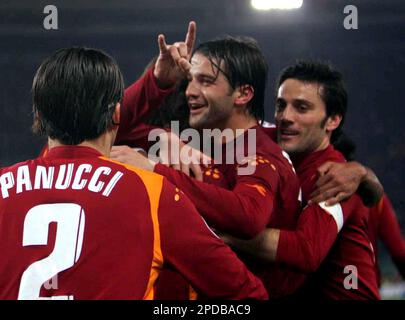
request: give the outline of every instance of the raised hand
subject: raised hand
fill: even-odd
[[[190,61],[193,50],[196,37],[196,23],[191,21],[188,27],[188,31],[184,42],[176,42],[172,45],[168,45],[163,34],[158,35],[159,55],[155,65],[154,74],[158,82],[158,85],[163,88],[172,86],[179,80],[186,76],[191,67]]]

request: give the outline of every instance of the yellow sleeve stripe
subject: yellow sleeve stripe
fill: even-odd
[[[198,296],[197,292],[194,289],[190,284],[189,287],[189,300],[197,300]]]
[[[141,179],[144,184],[148,194],[150,202],[151,215],[153,226],[154,236],[153,257],[150,275],[146,291],[143,298],[145,300],[153,300],[154,296],[154,284],[163,266],[163,256],[161,247],[160,230],[158,215],[159,203],[163,185],[163,177],[157,174],[153,173],[128,165],[104,157],[100,157],[101,159],[118,164],[137,174]]]

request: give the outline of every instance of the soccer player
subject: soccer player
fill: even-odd
[[[230,249],[212,233],[185,194],[161,176],[110,160],[108,157],[115,138],[120,120],[120,107],[123,96],[123,77],[114,60],[99,50],[81,48],[60,49],[41,64],[34,78],[33,89],[34,131],[48,135],[49,151],[42,157],[20,163],[0,170],[0,248],[2,255],[0,262],[0,299],[153,299],[155,282],[163,266],[171,266],[186,278],[198,292],[212,298],[236,299],[249,298],[265,299],[267,295],[261,281],[251,274]]]
[[[369,236],[374,249],[376,261],[376,270],[378,278],[378,284],[381,285],[381,277],[378,259],[378,239],[383,243],[402,277],[405,278],[405,240],[401,233],[401,228],[394,209],[390,200],[385,193],[376,204],[370,208],[369,229]],[[355,157],[356,146],[354,142],[350,140],[344,133],[334,144],[334,147],[343,154],[348,161],[353,161]],[[346,165],[342,163],[336,163],[333,169],[333,175],[337,177],[344,176],[348,173],[342,167]]]
[[[329,207],[323,202],[306,206],[301,214],[295,230],[269,229],[249,243],[233,239],[227,240],[231,245],[267,261],[296,268],[309,274],[309,278],[301,290],[300,298],[339,299],[378,299],[379,295],[375,270],[375,258],[368,234],[369,209],[364,206],[359,196],[355,194],[346,200]],[[347,107],[347,96],[340,73],[325,64],[303,61],[287,68],[282,72],[279,82],[275,116],[277,128],[277,137],[280,145],[291,157],[302,185],[304,206],[310,197],[317,177],[317,168],[328,161],[345,162],[343,155],[333,148],[331,142],[340,134]]]
[[[291,164],[277,144],[269,138],[259,123],[264,117],[264,93],[267,75],[267,64],[257,44],[253,39],[229,37],[202,43],[192,52],[192,46],[186,42],[168,46],[163,37],[159,36],[160,54],[157,65],[162,57],[171,57],[171,65],[177,65],[188,76],[188,84],[185,92],[190,110],[189,125],[193,128],[201,130],[210,129],[231,130],[234,134],[238,130],[244,132],[231,141],[242,141],[244,150],[248,150],[249,136],[249,128],[256,134],[255,146],[257,151],[240,162],[227,163],[227,144],[220,141],[215,141],[222,147],[222,163],[209,166],[204,172],[203,181],[199,181],[181,172],[159,163],[155,164],[143,157],[134,155],[132,162],[145,169],[159,173],[185,192],[189,197],[208,224],[219,230],[247,239],[253,238],[268,226],[293,229],[301,209],[299,199],[299,183]],[[300,281],[292,270],[276,268],[270,271],[267,265],[253,263],[250,267],[264,282],[272,297],[281,296],[290,290],[289,286],[293,286]],[[238,169],[248,167],[253,169],[250,175],[238,175]],[[237,148],[234,149],[233,159],[237,159]],[[116,152],[115,157],[124,161]]]
[[[184,190],[192,199],[200,213],[214,226],[221,231],[227,231],[241,237],[251,236],[255,234],[244,234],[257,218],[263,217],[260,228],[264,228],[269,212],[273,212],[269,225],[293,229],[300,208],[296,206],[298,195],[298,187],[290,166],[284,166],[289,174],[276,169],[276,176],[266,176],[274,167],[279,169],[276,162],[266,167],[275,156],[280,157],[280,151],[268,137],[264,129],[257,125],[263,104],[263,88],[256,83],[265,83],[265,76],[261,80],[258,75],[263,72],[253,72],[257,66],[264,65],[260,51],[256,49],[250,52],[246,48],[250,49],[255,47],[254,43],[247,43],[237,39],[223,39],[202,44],[194,53],[192,63],[188,63],[192,46],[187,37],[185,42],[167,46],[161,35],[159,41],[161,52],[157,64],[162,58],[170,60],[169,65],[181,65],[185,73],[190,72],[189,83],[186,92],[190,107],[189,123],[192,127],[201,129],[214,128],[248,128],[253,125],[258,135],[257,146],[262,155],[250,162],[257,164],[259,170],[250,176],[237,176],[236,171],[237,167],[227,164],[208,168],[203,175],[204,184],[160,164],[156,165],[127,148],[117,149],[112,154],[115,158],[125,162],[134,163],[150,170],[154,170],[165,175]],[[287,268],[279,273],[264,267],[262,263],[252,268],[265,278],[271,296],[280,297],[292,292],[294,287],[299,285],[300,279],[285,274]],[[234,84],[246,81],[248,85],[244,86],[250,96],[248,105],[233,104],[224,105],[224,102],[242,87]],[[263,194],[267,196],[271,194],[274,198],[266,203]],[[193,24],[190,24],[189,34],[194,39]],[[261,197],[250,188],[256,186],[258,192],[262,191]],[[126,103],[127,107],[136,108],[136,103]],[[275,277],[274,281],[269,280],[271,275]],[[272,207],[273,201],[278,207]],[[230,69],[234,74],[227,74]],[[280,285],[285,280],[287,284]],[[155,70],[154,74],[157,79],[157,74]]]
[[[378,261],[378,239],[382,242],[386,248],[401,276],[405,279],[405,240],[401,233],[401,226],[400,226],[394,209],[390,200],[385,193],[378,202],[377,204],[370,208],[369,231],[370,240],[373,246],[376,260],[375,266],[378,278],[378,285],[381,286],[381,274]],[[345,156],[346,160],[350,161],[354,160],[356,149],[356,144],[344,135],[338,142],[334,144],[335,148],[341,152]],[[336,168],[335,173],[340,175],[343,174],[340,168]]]

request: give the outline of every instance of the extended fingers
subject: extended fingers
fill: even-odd
[[[168,47],[165,40],[165,36],[162,34],[161,33],[158,37],[158,41],[159,49],[161,55],[167,54],[168,50]]]
[[[187,48],[188,55],[191,55],[194,45],[196,37],[196,24],[193,20],[189,23],[188,30],[185,41]]]

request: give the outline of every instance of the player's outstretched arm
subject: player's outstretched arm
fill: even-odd
[[[341,205],[336,205],[334,209],[327,208],[332,211],[328,212],[323,208],[316,204],[306,207],[301,214],[297,224],[296,230],[291,231],[287,230],[267,229],[252,240],[247,241],[234,238],[228,235],[220,235],[226,243],[235,249],[251,255],[264,261],[269,263],[278,262],[306,273],[310,273],[316,271],[323,260],[327,255],[335,240],[339,230],[342,226],[339,221],[344,218],[331,214]]]
[[[201,217],[185,194],[165,180],[162,191],[159,206],[159,216],[160,238],[164,264],[168,265],[176,270],[185,277],[197,292],[209,298],[226,299],[244,299],[248,298],[259,299],[267,299],[267,294],[261,281],[253,275],[224,242],[216,236]]]
[[[233,190],[228,190],[208,183],[202,182],[188,176],[181,172],[158,163],[153,171],[164,176],[172,183],[183,190],[191,200],[196,207],[198,211],[207,221],[212,226],[222,231],[243,239],[252,239],[265,229],[272,213],[274,202],[274,195],[273,190],[277,190],[278,182],[278,175],[270,166],[258,165],[255,171],[252,175],[239,176]]]

